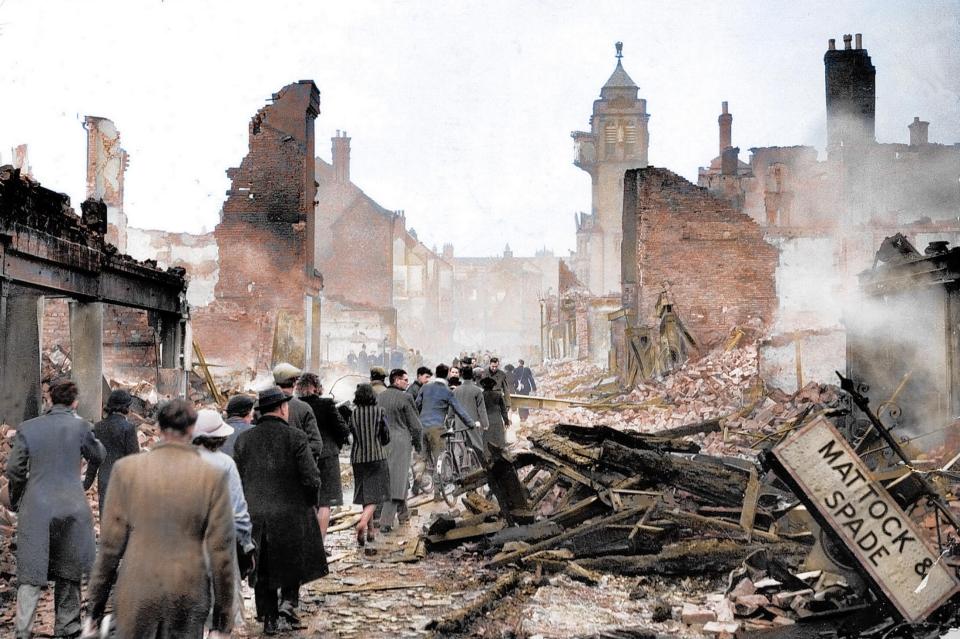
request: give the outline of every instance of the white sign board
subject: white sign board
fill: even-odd
[[[937,561],[939,555],[930,548],[926,537],[879,482],[873,480],[868,469],[833,425],[823,417],[819,417],[787,438],[772,450],[774,457],[797,483],[816,509],[907,621],[914,622],[924,619],[960,588],[952,569]]]

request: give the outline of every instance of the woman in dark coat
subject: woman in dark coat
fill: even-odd
[[[506,407],[503,393],[496,389],[497,381],[489,377],[485,377],[480,380],[480,385],[484,389],[483,396],[488,418],[489,426],[484,435],[484,448],[489,444],[502,448],[506,446],[505,430],[509,423],[509,415]]]
[[[377,406],[377,396],[371,384],[358,384],[354,399],[355,408],[350,419],[350,429],[353,435],[353,443],[351,451],[351,461],[354,477],[354,496],[353,503],[363,506],[363,513],[357,525],[357,542],[362,547],[366,541],[374,540],[373,528],[369,525],[377,505],[384,502],[390,498],[387,450],[380,440],[379,436],[381,431],[388,431],[383,410]]]

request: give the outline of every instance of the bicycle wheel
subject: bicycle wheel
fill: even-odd
[[[439,488],[445,502],[451,507],[455,505],[457,501],[456,491],[458,486],[459,473],[456,466],[456,462],[449,450],[445,450],[438,456],[437,465],[437,477],[440,484]]]

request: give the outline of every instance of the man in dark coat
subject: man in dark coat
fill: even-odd
[[[280,363],[273,370],[274,383],[291,399],[288,409],[289,413],[288,421],[289,425],[303,432],[307,436],[309,445],[315,461],[320,460],[323,445],[314,413],[311,407],[300,399],[294,396],[294,386],[303,371],[287,363]]]
[[[82,577],[92,570],[96,551],[92,513],[85,496],[78,471],[82,457],[90,464],[101,464],[106,452],[92,432],[92,425],[74,414],[77,403],[77,386],[71,381],[62,381],[49,388],[52,406],[46,414],[24,422],[19,426],[6,467],[11,502],[18,513],[17,546],[17,578],[18,584],[15,627],[16,639],[29,639],[38,601],[49,578],[55,582],[55,635],[68,637],[80,634],[80,585]]]
[[[105,409],[106,417],[94,426],[94,436],[105,446],[106,456],[100,465],[88,463],[83,486],[85,490],[91,487],[95,477],[98,481],[99,516],[103,519],[103,510],[108,483],[114,463],[122,457],[140,452],[136,427],[126,419],[132,400],[131,396],[126,390],[118,389],[110,393]]]
[[[421,366],[417,368],[415,381],[408,386],[406,391],[415,400],[424,384],[426,384],[432,378],[433,373],[429,367]]]
[[[514,372],[517,388],[517,394],[522,395],[529,395],[536,390],[536,383],[531,369],[525,366],[524,359],[519,359],[519,365]],[[519,411],[520,420],[525,422],[529,414],[529,410],[521,407]]]
[[[311,407],[315,415],[323,444],[321,456],[318,461],[318,468],[320,475],[320,488],[317,501],[318,509],[317,515],[321,533],[325,541],[332,507],[343,505],[343,498],[340,473],[339,456],[340,449],[347,443],[350,432],[333,399],[328,397],[322,397],[323,387],[318,375],[310,373],[303,373],[297,383],[297,389],[301,399]]]
[[[362,373],[368,370],[370,365],[370,358],[367,352],[365,344],[363,344],[361,348],[360,352],[357,357],[357,372]]]
[[[253,526],[253,538],[258,550],[254,576],[255,600],[258,616],[264,619],[264,634],[275,634],[278,630],[278,621],[281,616],[295,629],[303,627],[298,614],[300,585],[325,576],[328,572],[323,544],[314,508],[320,481],[319,472],[305,435],[288,424],[288,405],[292,398],[275,386],[259,393],[258,403],[261,416],[256,426],[241,435],[235,445],[234,458],[241,477]]]
[[[390,386],[383,392],[377,396],[377,404],[384,412],[385,418],[390,431],[390,440],[387,459],[390,481],[390,500],[384,503],[379,519],[382,531],[387,532],[392,528],[395,516],[399,518],[399,523],[404,524],[410,519],[406,502],[408,490],[408,477],[411,461],[411,453],[413,448],[419,453],[422,449],[421,433],[422,427],[413,397],[406,391],[409,381],[407,372],[402,369],[393,369],[389,375]]]
[[[512,408],[510,399],[512,390],[507,376],[504,371],[500,369],[500,362],[498,357],[491,357],[489,363],[485,376],[494,379],[497,383],[496,389],[502,392],[504,396],[504,402],[508,411]]]

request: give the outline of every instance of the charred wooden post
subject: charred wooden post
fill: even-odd
[[[489,450],[491,455],[489,468],[487,474],[487,483],[496,497],[503,515],[508,524],[513,525],[532,523],[534,518],[529,495],[527,489],[520,480],[512,461],[504,457],[502,449],[490,445]]]

